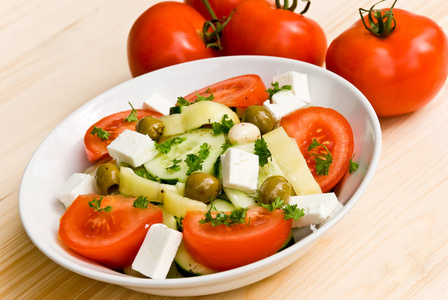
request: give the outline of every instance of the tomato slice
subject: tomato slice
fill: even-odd
[[[268,99],[268,93],[266,92],[266,88],[259,75],[249,74],[232,78],[216,83],[192,93],[184,97],[188,101],[192,102],[197,99],[197,95],[208,97],[212,93],[214,97],[213,101],[224,104],[229,107],[239,107],[244,108],[251,105],[262,105],[264,101]]]
[[[120,112],[105,117],[94,124],[86,131],[84,139],[85,148],[88,160],[91,162],[104,158],[108,156],[107,146],[120,134],[126,129],[135,131],[136,122],[128,122],[124,120],[131,114],[131,110]],[[94,126],[98,127],[111,133],[108,139],[103,140],[97,136],[90,133],[93,130]],[[150,115],[158,118],[162,116],[160,113],[149,110],[137,110],[137,119]]]
[[[286,220],[285,221],[282,210],[275,210],[271,212],[265,208],[261,207],[252,207],[247,211],[246,220],[249,224],[239,224],[229,227],[225,225],[212,226],[210,223],[200,224],[199,221],[204,218],[204,211],[188,211],[183,221],[183,240],[186,248],[190,255],[198,262],[208,267],[217,271],[222,271],[235,268],[260,260],[276,253],[282,246],[286,240],[291,229],[292,219]]]
[[[113,269],[119,269],[131,265],[146,235],[148,228],[155,223],[161,223],[163,220],[163,215],[161,209],[151,204],[146,209],[133,207],[134,197],[126,197],[119,195],[115,195],[103,196],[95,194],[89,194],[87,195],[81,195],[70,205],[60,220],[59,235],[62,241],[70,248],[82,255]],[[98,200],[102,197],[101,208],[112,206],[111,212],[103,211],[99,211],[89,206],[89,202],[95,199]]]
[[[308,166],[323,192],[328,192],[341,180],[348,170],[354,147],[353,133],[350,125],[343,115],[332,109],[320,107],[308,107],[297,111],[283,118],[280,123],[290,137],[295,138]],[[316,166],[315,157],[310,153],[321,154],[326,154],[324,147],[320,146],[310,151],[307,150],[313,139],[326,146],[331,154],[333,160],[329,168],[328,175],[318,175],[316,172]]]

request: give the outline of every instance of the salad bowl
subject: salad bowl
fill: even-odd
[[[248,285],[263,279],[285,268],[311,249],[315,242],[345,216],[361,197],[372,178],[379,161],[381,146],[381,131],[378,119],[368,100],[352,85],[342,78],[320,67],[294,60],[282,58],[258,56],[233,56],[201,60],[180,64],[155,71],[130,80],[119,85],[96,97],[76,110],[52,131],[37,149],[28,164],[23,176],[19,194],[19,207],[23,226],[36,247],[48,257],[60,265],[74,272],[93,279],[122,286],[140,292],[159,295],[174,296],[196,296],[222,292]],[[290,71],[295,71],[308,74],[311,101],[311,105],[333,108],[342,114],[349,122],[353,130],[356,158],[359,165],[358,171],[342,180],[335,190],[339,200],[344,206],[339,212],[316,230],[299,240],[293,245],[269,257],[251,264],[235,269],[203,276],[184,278],[173,278],[161,280],[134,277],[106,268],[79,255],[67,248],[58,238],[59,220],[66,208],[54,195],[72,173],[85,171],[90,165],[85,156],[83,137],[89,126],[103,117],[116,112],[129,109],[129,101],[138,106],[152,94],[157,93],[175,102],[177,97],[186,95],[207,85],[229,78],[246,74],[258,74],[269,88],[273,76]]]

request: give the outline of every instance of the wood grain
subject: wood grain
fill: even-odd
[[[0,123],[1,133],[0,162],[2,170],[0,177],[0,299],[53,299],[68,298],[117,299],[121,298],[144,299],[171,299],[167,297],[150,296],[80,276],[53,263],[34,246],[22,227],[18,206],[18,193],[22,174],[33,152],[54,127],[72,112],[95,96],[116,85],[131,78],[126,59],[126,38],[133,21],[150,6],[161,1],[85,0],[52,0],[18,1],[0,0]],[[206,297],[192,297],[188,299],[383,299],[448,299],[448,124],[446,115],[448,111],[448,83],[428,106],[412,114],[380,120],[383,134],[383,151],[378,169],[365,194],[349,214],[320,240],[308,253],[286,269],[273,276],[255,284],[232,291]],[[317,21],[325,29],[329,42],[358,19],[358,7],[370,7],[374,1],[345,1],[315,0],[307,16]],[[434,19],[444,30],[448,31],[448,2],[443,0],[408,0],[398,2],[397,6]]]

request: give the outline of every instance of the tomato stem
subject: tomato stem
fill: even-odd
[[[211,48],[217,50],[222,50],[222,47],[220,39],[221,34],[224,28],[230,20],[232,16],[234,11],[231,12],[229,16],[222,19],[218,19],[212,8],[207,0],[201,0],[206,7],[208,11],[212,18],[212,20],[205,22],[203,26],[202,35],[205,44],[207,48]]]
[[[298,0],[293,0],[293,2],[290,7],[289,4],[289,0],[284,0],[283,2],[283,6],[280,2],[280,0],[276,0],[275,3],[275,4],[278,9],[282,9],[291,11],[295,11],[298,5]],[[306,6],[305,7],[300,13],[301,15],[305,14],[308,10],[311,4],[311,1],[309,0],[302,0],[302,2],[306,2]]]
[[[378,4],[386,0],[381,0],[373,5],[369,10],[361,8],[359,10],[362,22],[367,30],[376,36],[380,38],[386,38],[395,30],[396,26],[396,22],[395,18],[393,14],[393,9],[395,5],[398,0],[395,0],[394,2],[388,11],[380,9],[373,8]],[[369,25],[367,25],[363,13],[368,13],[368,17]]]
[[[217,17],[209,3],[208,0],[201,0],[201,1],[206,7],[206,8],[213,20],[216,20],[217,18]]]

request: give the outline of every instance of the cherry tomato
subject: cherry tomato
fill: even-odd
[[[442,87],[447,77],[448,71],[448,42],[447,37],[442,28],[433,21],[423,16],[417,15],[394,7],[393,11],[396,27],[388,37],[380,38],[369,32],[360,19],[340,35],[330,44],[326,58],[326,68],[340,75],[352,83],[365,95],[372,105],[378,116],[392,116],[412,112],[419,109],[433,99]],[[364,18],[368,25],[368,14]]]
[[[327,42],[325,34],[321,27],[314,21],[302,15],[288,10],[278,9],[267,2],[262,0],[248,0],[239,4],[229,23],[225,26],[222,35],[222,40],[223,51],[225,55],[266,55],[290,58],[303,61],[317,65],[322,66],[324,62],[327,45]]]
[[[154,5],[147,10],[136,20],[131,29],[128,38],[128,45],[127,49],[129,66],[133,77],[158,69],[183,62],[213,57],[217,55],[215,50],[206,47],[204,42],[201,37],[203,25],[206,20],[194,9],[190,6],[184,3],[170,1],[166,1]]]
[[[209,3],[213,11],[218,19],[222,19],[224,17],[228,17],[233,9],[240,3],[246,0],[208,0]],[[211,20],[212,18],[206,7],[202,1],[203,0],[184,0],[184,2],[196,9],[206,20]]]
[[[204,211],[188,211],[183,221],[183,239],[186,248],[190,255],[197,261],[205,266],[218,271],[222,271],[235,268],[260,260],[276,253],[282,246],[286,240],[291,229],[292,219],[286,220],[284,218],[282,210],[275,210],[271,212],[265,208],[261,207],[253,207],[248,210],[246,214],[246,224],[238,224],[234,226],[219,225],[213,226],[209,223],[200,224],[199,221],[204,218]]]
[[[295,138],[300,150],[303,155],[312,174],[321,188],[322,192],[329,192],[337,183],[347,173],[353,153],[354,146],[353,133],[350,125],[346,119],[339,113],[333,109],[320,107],[308,107],[297,111],[283,118],[280,123],[289,136]],[[329,168],[328,175],[321,175],[317,174],[315,156],[311,153],[325,155],[327,153],[324,147],[320,146],[308,152],[308,148],[314,139],[326,146],[332,156],[333,160]]]
[[[59,235],[61,239],[69,248],[86,257],[113,269],[119,269],[131,265],[146,235],[148,228],[155,223],[161,223],[163,220],[163,215],[161,209],[156,206],[149,204],[148,208],[139,208],[133,207],[134,197],[126,197],[119,195],[114,195],[104,196],[93,194],[79,196],[68,208],[60,220]],[[105,209],[108,205],[112,207],[111,211],[98,210],[89,206],[90,201],[102,199],[99,209]]]
[[[261,105],[268,97],[264,83],[258,75],[248,74],[250,75],[244,75],[232,78],[216,83],[194,92],[184,97],[187,100],[191,102],[197,99],[197,95],[207,97],[212,93],[214,97],[213,101],[223,104],[229,107],[240,107],[244,108],[251,105]]]
[[[124,120],[131,114],[131,110],[113,114],[105,117],[89,127],[84,136],[84,141],[86,153],[90,163],[108,156],[107,146],[121,133],[126,129],[135,131],[136,123],[138,122],[128,122]],[[110,133],[109,139],[102,139],[96,135],[90,134],[95,126],[102,129]],[[137,110],[137,118],[139,119],[145,116],[150,115],[158,118],[162,116],[160,113],[148,110]]]

